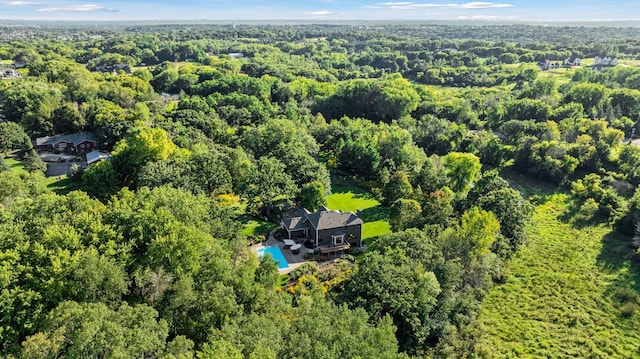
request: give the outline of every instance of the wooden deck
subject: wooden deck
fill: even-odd
[[[345,244],[333,246],[320,246],[318,249],[320,254],[324,255],[325,254],[329,254],[347,250],[350,249],[351,245],[349,243],[345,243]]]

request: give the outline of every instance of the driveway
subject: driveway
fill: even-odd
[[[65,162],[57,163],[51,162],[47,163],[47,170],[46,174],[48,177],[59,176],[68,174],[72,165],[76,164],[82,168],[86,167],[86,161],[79,161],[77,162]]]

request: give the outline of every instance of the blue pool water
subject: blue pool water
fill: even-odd
[[[288,263],[285,258],[279,247],[275,246],[266,246],[268,247],[259,248],[258,251],[259,256],[261,257],[266,253],[270,254],[277,264],[279,269],[287,268],[288,267]]]

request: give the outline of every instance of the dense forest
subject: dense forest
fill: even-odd
[[[502,326],[494,307],[518,304],[519,297],[501,298],[499,294],[514,285],[514,273],[536,256],[527,245],[573,235],[585,243],[594,236],[615,236],[627,276],[611,290],[603,302],[615,319],[587,324],[579,317],[572,323],[606,335],[608,340],[584,345],[590,352],[563,352],[564,356],[640,357],[637,340],[616,340],[615,330],[637,331],[640,320],[640,280],[636,252],[640,242],[640,146],[633,141],[640,132],[640,28],[548,27],[521,25],[365,25],[162,25],[94,27],[0,26],[0,209],[0,356],[32,358],[372,358],[520,356],[528,352],[504,351],[487,333]],[[260,239],[245,230],[251,221],[262,223],[270,230],[278,225],[284,214],[296,208],[316,209],[345,188],[356,188],[380,206],[364,220],[385,222],[388,228],[365,236],[366,250],[358,248],[323,267],[311,262],[282,275],[270,256],[256,257],[246,244]],[[112,157],[86,167],[72,165],[67,175],[46,177],[47,165],[37,153],[36,137],[94,132],[99,149]],[[578,247],[563,253],[558,262],[588,250]],[[546,59],[559,65],[543,70]],[[604,65],[594,58],[617,59]],[[489,310],[481,313],[487,296]],[[581,66],[568,65],[579,57]]]

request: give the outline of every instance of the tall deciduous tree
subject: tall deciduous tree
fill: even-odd
[[[325,193],[325,189],[322,183],[317,181],[309,183],[302,188],[300,194],[300,198],[301,206],[311,211],[316,211],[320,207],[326,205]]]
[[[421,353],[427,346],[426,340],[432,331],[430,314],[436,305],[437,297],[441,290],[440,286],[433,272],[426,271],[425,268],[412,262],[401,249],[394,249],[382,254],[375,252],[367,253],[359,262],[341,296],[341,301],[353,307],[359,307],[366,308],[373,322],[379,322],[388,314],[398,328],[397,335],[401,350],[407,351],[413,354]]]
[[[415,200],[402,198],[394,202],[391,208],[390,218],[390,223],[394,231],[401,231],[410,228],[420,228],[424,221],[422,214],[422,209],[419,202]]]
[[[571,89],[567,94],[565,98],[565,102],[575,102],[580,103],[588,114],[593,118],[597,117],[599,111],[601,111],[606,101],[608,92],[605,86],[592,83],[579,83],[571,88]]]
[[[29,134],[35,136],[39,136],[49,134],[53,128],[52,118],[56,109],[62,104],[62,93],[58,88],[46,83],[25,81],[9,87],[3,90],[0,86],[0,107],[6,119],[15,122],[21,123]]]
[[[288,199],[295,195],[297,189],[291,177],[285,173],[285,166],[277,159],[270,157],[262,157],[257,161],[254,174],[249,174],[243,193],[250,205],[256,205],[264,207],[266,215],[269,216],[274,205],[280,198]]]
[[[454,152],[449,154],[445,158],[445,169],[449,184],[452,190],[459,194],[467,193],[472,183],[479,177],[481,166],[479,158],[473,154]]]
[[[145,305],[140,305],[133,307],[123,304],[115,312],[102,303],[90,303],[80,304],[73,302],[63,302],[53,311],[49,315],[43,331],[28,338],[23,345],[23,354],[27,357],[57,357],[61,356],[72,357],[148,357],[160,355],[164,350],[168,333],[168,327],[165,320],[157,320],[158,314],[154,309]],[[39,356],[38,353],[45,353],[50,355]]]
[[[396,201],[403,198],[409,198],[413,193],[413,189],[406,173],[402,171],[398,171],[392,175],[389,181],[385,186],[383,190],[384,202],[385,206],[389,206]]]
[[[136,182],[138,173],[146,163],[157,160],[166,160],[175,150],[176,146],[168,136],[165,130],[159,128],[137,127],[130,131],[124,139],[118,143],[113,152],[113,156],[112,160],[114,168],[119,175],[123,184],[128,185]]]
[[[480,257],[488,252],[489,248],[496,238],[500,230],[500,225],[498,221],[495,217],[492,212],[484,211],[475,207],[464,213],[461,219],[461,223],[457,233],[459,241],[463,247],[463,252],[476,257]]]
[[[4,153],[5,152],[13,149],[22,148],[31,148],[32,146],[31,142],[29,138],[26,134],[23,128],[17,123],[8,121],[6,122],[0,122],[0,152]]]

